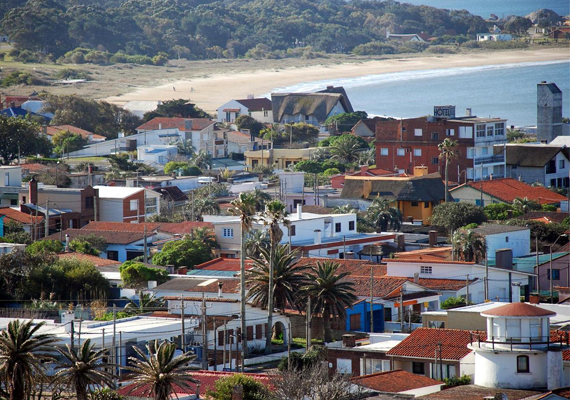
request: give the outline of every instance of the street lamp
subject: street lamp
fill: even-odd
[[[550,247],[550,259],[549,268],[550,266],[548,277],[549,277],[549,281],[550,299],[552,305],[553,303],[553,279],[552,258],[552,248],[561,237],[567,237],[567,234],[562,234],[558,236],[558,237]]]
[[[57,188],[58,185],[58,172],[60,161],[57,161],[56,165],[55,184]]]

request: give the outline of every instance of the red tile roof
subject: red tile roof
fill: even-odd
[[[263,111],[261,110],[272,111],[272,103],[270,99],[264,98],[254,98],[252,99],[245,99],[235,100],[238,102],[247,108],[248,108],[248,111]]]
[[[520,400],[530,398],[541,393],[540,391],[505,389],[490,388],[472,385],[460,385],[421,397],[421,399],[432,400],[480,400],[486,398],[494,398],[497,393],[504,393],[509,400]]]
[[[373,285],[373,291],[374,297],[386,298],[403,286],[408,280],[408,278],[402,277],[394,277],[380,276],[374,278]],[[354,292],[356,296],[370,296],[370,277],[360,276],[352,276],[348,279],[353,282]]]
[[[444,385],[444,383],[427,377],[422,375],[415,374],[399,369],[390,371],[382,372],[356,377],[352,378],[353,383],[363,386],[370,389],[382,392],[397,393],[425,387],[439,385]]]
[[[165,223],[159,222],[155,223],[147,222],[135,224],[129,223],[117,222],[93,221],[81,229],[83,230],[116,231],[144,232],[145,225],[149,234],[156,230],[173,234],[190,234],[194,229],[207,227],[213,229],[213,225],[208,222],[203,222],[189,221],[177,223]]]
[[[240,258],[233,259],[220,257],[195,266],[194,269],[220,271],[231,271],[240,272]],[[253,264],[253,260],[246,259],[245,262],[246,269],[250,269]]]
[[[482,313],[483,316],[490,315],[488,316],[520,317],[539,317],[552,316],[556,315],[556,313],[539,307],[534,305],[519,302],[505,305],[491,309]]]
[[[236,143],[241,144],[247,144],[251,142],[251,135],[237,131],[228,131],[227,134],[227,138],[228,142]],[[262,143],[264,141],[260,138],[256,137],[254,137],[254,141],[258,143]]]
[[[110,266],[117,265],[121,265],[121,262],[90,255],[78,253],[62,253],[57,255],[61,259],[69,259],[82,261],[86,261],[92,263],[96,267]]]
[[[433,359],[435,354],[435,350],[439,348],[439,343],[441,343],[441,357],[445,360],[460,360],[472,351],[467,346],[475,337],[467,330],[427,328],[418,328],[412,332],[409,336],[389,351],[387,353],[389,356]],[[478,332],[479,336],[482,340],[486,340],[486,333],[482,332]]]
[[[192,371],[189,375],[200,382],[200,393],[203,395],[208,390],[215,390],[215,384],[219,379],[234,375],[234,372],[210,371],[202,371]],[[150,392],[150,387],[144,387],[132,390],[133,386],[132,384],[121,387],[117,391],[120,395],[139,398],[150,399],[154,398]],[[184,389],[176,385],[174,387],[175,393],[179,395],[196,394],[196,384],[190,382],[190,390]],[[270,379],[268,375],[264,374],[245,373],[245,375],[252,377],[265,385],[270,386]]]
[[[370,276],[370,269],[374,268],[374,276],[381,276],[387,274],[386,266],[371,262],[369,260],[347,259],[333,259],[334,262],[340,265],[339,269],[336,271],[339,273],[349,272],[353,276]],[[304,266],[316,265],[317,262],[331,261],[331,258],[313,257],[302,257],[298,260],[297,265]]]
[[[450,190],[452,194],[466,185],[478,191],[482,191],[486,194],[508,203],[512,203],[514,199],[518,197],[522,198],[526,197],[530,200],[536,201],[542,204],[551,204],[558,203],[567,199],[565,196],[555,193],[548,189],[540,186],[534,187],[518,180],[510,178],[496,179],[486,181],[470,182]]]
[[[205,118],[178,118],[160,117],[156,117],[151,120],[138,127],[137,130],[142,131],[156,130],[163,129],[177,129],[181,131],[197,130],[200,131],[215,123],[215,122]],[[188,121],[188,125],[190,129],[186,128],[187,124],[186,121]]]
[[[41,216],[36,217],[30,214],[25,213],[8,207],[3,207],[5,208],[0,208],[0,216],[4,216],[8,219],[25,224],[39,223],[43,221],[44,218]]]
[[[89,131],[70,125],[54,125],[52,126],[47,126],[47,135],[53,136],[59,132],[64,131],[68,131],[72,133],[81,135],[84,139],[88,139],[90,135],[94,139],[106,139],[106,137],[101,135],[95,134]]]
[[[42,164],[38,163],[27,163],[21,165],[22,170],[25,171],[27,170],[30,173],[41,173],[46,171],[51,168],[47,165]]]
[[[474,262],[458,261],[436,260],[424,260],[418,257],[417,259],[385,259],[385,262],[388,263],[396,262],[401,263],[419,263],[440,264],[449,264],[468,265],[472,265],[476,263]]]
[[[370,169],[370,167],[366,172],[367,174],[375,176],[390,175],[395,175],[397,174],[393,171],[386,170],[381,168],[374,168]]]
[[[419,278],[418,284],[426,288],[434,290],[440,290],[456,291],[461,289],[466,286],[466,281],[461,279],[445,279],[423,278]],[[470,280],[470,284],[476,283],[477,279]],[[412,278],[407,279],[412,282],[415,280]]]

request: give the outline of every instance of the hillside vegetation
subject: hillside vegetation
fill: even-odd
[[[379,47],[379,43],[385,41],[386,33],[424,33],[440,37],[458,37],[465,41],[472,38],[475,33],[488,30],[484,20],[465,11],[443,10],[425,6],[416,6],[389,1],[337,0],[235,0],[216,1],[198,0],[12,0],[0,3],[1,30],[13,41],[12,56],[22,61],[56,61],[74,63],[130,63],[162,65],[170,58],[202,59],[250,57],[254,58],[315,57],[320,53],[349,53],[359,46],[362,54]],[[404,52],[423,51],[425,47],[406,46],[402,50],[396,45],[387,52]]]

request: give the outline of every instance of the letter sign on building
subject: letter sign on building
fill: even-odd
[[[441,118],[446,119],[451,118],[455,118],[455,106],[434,106],[434,116],[437,118]]]

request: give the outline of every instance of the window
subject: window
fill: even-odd
[[[138,200],[130,200],[130,211],[137,211],[138,209]]]
[[[340,223],[335,223],[335,232],[341,232],[341,223],[339,222]]]
[[[418,202],[416,201],[412,201],[411,204],[412,207],[416,207],[418,206]]]
[[[85,209],[92,209],[94,206],[94,197],[92,196],[87,196],[89,197],[85,197]]]
[[[413,151],[413,155],[418,157],[422,155],[422,150],[420,149],[414,149]]]
[[[482,155],[488,155],[489,151],[488,147],[482,147],[481,149]]]
[[[412,372],[415,374],[425,375],[425,364],[422,362],[412,362]]]
[[[247,340],[250,341],[254,339],[254,327],[252,326],[247,326],[246,328],[247,336]]]
[[[290,225],[289,228],[289,232],[290,236],[295,236],[296,234],[296,226],[294,225]]]
[[[355,229],[355,221],[349,221],[349,231],[354,231]]]
[[[13,206],[17,206],[18,204],[18,200],[16,199],[10,199],[10,205]]]
[[[397,151],[397,155],[400,156],[404,156],[405,154],[405,149],[401,148],[398,148]]]
[[[429,208],[430,207],[430,203],[426,201],[424,203],[424,208]]]
[[[432,132],[431,137],[432,140],[438,140],[439,138],[439,133],[437,132]]]
[[[10,174],[7,172],[6,171],[4,178],[4,186],[10,186]]]
[[[538,341],[542,340],[542,323],[541,319],[531,319],[530,322],[530,337],[531,341],[534,340],[538,340]]]
[[[499,123],[495,124],[495,136],[500,136],[504,135],[505,129],[505,124],[503,123]]]
[[[446,129],[446,136],[454,136],[455,134],[455,130],[453,129]]]
[[[443,321],[428,321],[428,326],[429,328],[433,328],[444,329],[445,327],[445,322]]]
[[[432,266],[421,266],[420,269],[420,273],[423,274],[432,274]]]
[[[517,373],[529,373],[529,357],[525,355],[522,355],[517,357]]]
[[[228,238],[233,238],[234,236],[234,232],[233,228],[223,228],[223,237]]]
[[[547,270],[548,280],[550,280],[552,276],[552,280],[560,280],[560,269],[553,269],[551,270],[549,269]],[[551,272],[552,270],[552,274]]]
[[[145,198],[145,213],[148,214],[154,214],[158,212],[157,198],[153,197],[148,197],[150,198]]]
[[[305,115],[305,121],[307,121],[311,118],[310,117],[309,115]]]
[[[521,320],[519,319],[507,319],[506,322],[506,336],[507,340],[520,341],[521,339]]]
[[[561,159],[563,160],[559,160],[559,169],[564,169],[565,167],[565,160]]]
[[[494,127],[495,126],[491,125],[487,127],[487,136],[493,136],[494,134]]]
[[[556,164],[554,159],[552,160],[550,160],[546,166],[546,174],[556,173]],[[554,186],[553,184],[552,186]]]
[[[419,136],[420,138],[423,134],[423,133],[422,129],[414,129],[414,136]]]
[[[475,148],[471,147],[470,146],[467,150],[467,158],[469,159],[473,159],[475,154]]]
[[[263,335],[262,329],[263,331],[263,325],[261,324],[259,324],[255,326],[255,338],[258,339],[262,339]]]
[[[483,124],[478,124],[480,125],[476,125],[476,137],[485,137],[485,125]]]
[[[118,261],[118,251],[114,250],[108,250],[107,253],[107,259],[111,260]]]
[[[380,155],[383,156],[388,156],[389,152],[388,154],[388,148],[381,148],[380,151]]]
[[[433,157],[432,160],[432,165],[438,165],[439,163],[439,158],[437,157]]]
[[[467,138],[469,139],[473,137],[473,127],[469,126],[468,127],[462,126],[463,127],[459,127],[459,138]]]

